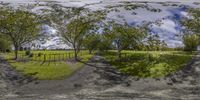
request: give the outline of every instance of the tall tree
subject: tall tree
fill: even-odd
[[[84,39],[83,44],[86,50],[87,48],[89,50],[89,54],[93,53],[92,52],[92,51],[97,50],[100,42],[101,41],[100,36],[101,35],[93,33],[92,35],[92,33],[87,35],[86,36]]]
[[[196,51],[197,50],[197,46],[198,46],[200,41],[198,40],[200,39],[198,35],[194,34],[185,34],[183,37],[183,42],[185,46],[184,50],[185,49],[187,51]]]
[[[130,48],[130,46],[132,46],[136,45],[142,41],[146,35],[145,31],[141,30],[143,29],[128,26],[127,24],[123,25],[115,23],[111,23],[110,29],[109,31],[111,39],[112,39],[115,46],[118,52],[117,52],[119,60],[121,57],[121,51],[125,49]]]
[[[200,39],[199,41],[200,37],[199,39],[200,35],[200,8],[191,8],[193,9],[189,9],[189,18],[185,18],[182,22],[182,23],[185,28],[185,32],[183,36],[183,42],[185,46],[185,50],[190,50],[188,51],[196,50],[198,45],[200,44]]]
[[[10,8],[6,8],[4,9],[0,9],[0,33],[5,35],[8,36],[14,47],[15,55],[15,59],[19,58],[18,57],[18,51],[21,46],[25,44],[29,43],[34,40],[39,36],[39,25],[40,25],[36,15],[32,13],[18,9],[16,10]]]
[[[100,35],[100,42],[98,46],[98,49],[101,51],[106,51],[106,52],[114,47],[113,46],[112,44],[113,42],[110,38],[110,34],[106,33],[104,33]]]
[[[9,50],[11,50],[11,44],[9,40],[8,41],[7,37],[0,35],[0,50],[4,51]]]
[[[160,40],[160,38],[158,34],[152,34],[148,36],[147,41],[148,50],[154,51],[163,50],[161,49],[166,47],[163,47],[167,45],[166,44],[165,42]]]
[[[189,15],[190,17],[189,18],[185,18],[182,22],[182,24],[183,24],[187,31],[187,32],[191,32],[196,34],[200,34],[200,8],[192,8],[194,9],[189,9]]]
[[[102,12],[101,11],[91,12],[88,10],[84,8],[74,8],[73,13],[74,11],[74,15],[70,20],[69,18],[69,22],[65,25],[66,31],[61,31],[60,34],[66,44],[67,44],[73,48],[75,54],[74,57],[77,62],[78,59],[78,54],[80,50],[83,45],[83,41],[88,33],[91,31],[97,30],[96,27],[97,29],[96,25],[104,18],[105,14]],[[64,18],[63,20],[65,20]]]

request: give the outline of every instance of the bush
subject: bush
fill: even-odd
[[[31,52],[29,55],[30,58],[34,56],[33,52],[32,54]]]
[[[28,57],[31,53],[31,51],[26,51],[25,53]]]
[[[1,35],[0,37],[0,51],[1,49],[4,53],[6,50],[11,50],[11,44],[8,40],[1,38]]]
[[[38,54],[38,57],[41,57],[42,55],[42,53],[40,51]]]
[[[11,52],[11,50],[10,49],[6,49],[6,52]]]

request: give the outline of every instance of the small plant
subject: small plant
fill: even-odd
[[[40,51],[37,56],[40,57],[42,56],[42,53]]]
[[[25,52],[26,56],[29,56],[31,53],[31,51],[29,50]]]
[[[35,55],[32,53],[30,53],[29,56],[31,58]]]

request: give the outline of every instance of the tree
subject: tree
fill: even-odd
[[[163,40],[162,39],[160,46],[160,50],[164,51],[168,49],[168,47],[167,43]]]
[[[183,37],[183,42],[185,46],[184,50],[185,49],[187,51],[193,51],[197,50],[197,46],[199,45],[199,41],[200,37],[198,35],[194,34],[185,34]]]
[[[100,41],[98,47],[99,50],[102,51],[106,51],[107,53],[108,50],[113,48],[112,42],[113,42],[110,38],[110,34],[104,33],[100,35]]]
[[[161,41],[159,35],[157,34],[153,34],[149,35],[149,37],[147,38],[147,42],[148,50],[155,51],[162,50],[167,47],[167,44],[163,41]]]
[[[6,38],[5,40],[5,36],[3,39],[0,34],[0,50],[6,51],[11,49],[11,47],[10,40],[9,42]]]
[[[97,30],[96,27],[97,29],[96,25],[104,18],[104,14],[101,11],[91,12],[86,9],[82,8],[74,8],[74,15],[70,20],[69,18],[69,23],[66,24],[66,31],[64,31],[60,32],[61,37],[63,38],[64,42],[73,48],[74,52],[74,57],[77,62],[78,58],[78,54],[80,50],[83,45],[83,42],[88,32],[89,34],[92,31]]]
[[[185,18],[182,22],[182,23],[186,29],[188,31],[186,32],[191,32],[196,34],[200,34],[200,8],[191,8],[193,9],[189,9],[189,12],[190,18]]]
[[[93,33],[92,35],[92,33],[87,35],[86,36],[84,39],[83,44],[86,50],[87,48],[89,50],[89,54],[91,54],[94,49],[95,51],[98,47],[101,40],[100,37],[100,35],[98,34]]]
[[[185,29],[185,32],[183,36],[183,42],[185,46],[185,50],[190,51],[196,50],[198,45],[200,44],[199,38],[200,36],[200,9],[198,8],[191,8],[193,9],[189,9],[189,13],[190,17],[189,18],[185,18],[182,22],[183,25]]]
[[[36,15],[32,13],[18,9],[16,10],[10,8],[0,9],[1,16],[0,14],[0,34],[6,35],[10,40],[11,41],[13,46],[14,46],[15,55],[15,59],[19,58],[18,57],[18,51],[21,46],[22,48],[22,45],[29,43],[34,40],[39,36],[39,22]]]
[[[110,34],[111,41],[112,39],[113,41],[113,42],[117,50],[118,57],[120,60],[121,56],[121,51],[125,49],[130,48],[130,46],[134,46],[141,42],[144,38],[146,34],[143,29],[128,26],[127,24],[123,25],[115,23],[111,23],[110,29],[108,33]]]

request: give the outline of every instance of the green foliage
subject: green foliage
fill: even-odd
[[[200,42],[199,38],[200,34],[200,9],[198,8],[192,8],[188,10],[190,15],[190,18],[187,18],[182,21],[182,23],[186,29],[186,32],[184,36],[183,37],[183,42],[185,46],[185,50],[190,51],[197,50],[197,46],[198,46]]]
[[[154,35],[149,35],[146,42],[147,42],[146,48],[147,46],[146,50],[150,51],[154,51],[165,50],[167,49],[167,43],[166,45],[165,41],[161,41],[159,35],[157,34],[152,34]]]
[[[142,40],[145,38],[146,34],[144,30],[139,28],[131,27],[126,24],[127,25],[123,25],[115,23],[110,23],[110,24],[106,31],[108,32],[104,33],[109,35],[107,35],[114,44],[115,47],[118,51],[118,56],[120,59],[121,53],[121,51],[125,49],[132,48],[130,47],[134,48],[134,46],[135,46],[142,43]]]
[[[17,57],[18,51],[21,46],[31,42],[36,39],[39,35],[39,24],[40,26],[39,20],[38,20],[36,15],[27,11],[24,11],[19,9],[3,8],[5,9],[0,9],[0,14],[1,12],[0,19],[0,33],[7,36],[11,42],[12,42],[15,49],[16,56],[15,59],[17,59]]]
[[[101,38],[98,48],[100,51],[106,51],[113,48],[112,45],[112,41],[109,36],[109,34],[102,34],[101,36],[100,34],[100,40]]]
[[[200,43],[199,39],[200,41],[200,37],[198,35],[194,34],[185,34],[183,37],[183,42],[185,46],[185,50],[188,51],[196,51],[197,49],[197,47]]]
[[[34,55],[35,54],[31,53],[29,55],[30,58],[34,57]]]
[[[11,43],[9,41],[2,38],[0,38],[0,50],[11,50]]]
[[[40,57],[42,56],[42,53],[40,51],[37,56]]]
[[[86,35],[86,37],[84,39],[83,44],[86,50],[87,48],[89,51],[89,53],[92,53],[93,50],[97,50],[98,47],[100,42],[101,41],[100,36],[99,34],[90,34]]]
[[[185,27],[188,31],[196,34],[200,34],[200,8],[191,8],[193,9],[189,9],[189,14],[192,16],[189,16],[193,18],[188,18],[183,20],[182,22]]]
[[[97,25],[104,17],[104,13],[103,13],[99,11],[94,12],[90,12],[86,9],[82,8],[74,8],[74,17],[71,18],[70,21],[66,26],[66,31],[64,32],[60,32],[62,37],[63,37],[64,42],[72,47],[73,47],[75,54],[75,58],[77,61],[77,56],[80,50],[83,45],[83,41],[87,34],[87,33],[94,32],[97,30],[96,24]]]
[[[27,56],[31,54],[31,51],[29,50],[24,53],[27,55]]]

